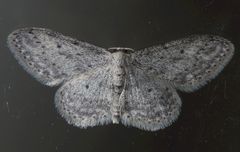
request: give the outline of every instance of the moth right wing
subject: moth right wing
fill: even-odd
[[[105,66],[109,63],[109,52],[102,48],[83,42],[77,40],[52,31],[48,29],[38,28],[23,28],[25,29],[20,29],[13,32],[8,36],[8,45],[11,51],[15,57],[25,70],[42,83],[49,86],[56,86],[65,81],[69,79],[75,75],[81,74],[93,69],[100,67]]]
[[[125,101],[122,108],[121,121],[124,125],[132,126],[149,131],[155,131],[159,129],[162,129],[172,124],[177,118],[180,112],[181,108],[181,100],[178,95],[175,89],[170,86],[169,84],[162,81],[146,74],[146,72],[140,69],[128,65],[128,69],[126,75],[126,84],[124,89],[121,95],[121,99]]]
[[[159,45],[147,48],[137,51],[133,53],[134,59],[133,65],[140,68],[150,75],[158,77],[171,83],[178,89],[182,91],[190,92],[195,90],[206,84],[210,80],[214,78],[224,67],[228,63],[232,57],[234,53],[234,47],[232,43],[226,39],[218,36],[208,35],[196,35],[185,38],[167,43],[164,45]]]

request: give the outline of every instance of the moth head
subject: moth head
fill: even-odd
[[[108,48],[108,51],[112,53],[118,52],[122,52],[128,54],[132,53],[133,51],[134,53],[134,49],[121,47],[110,47],[112,48]]]

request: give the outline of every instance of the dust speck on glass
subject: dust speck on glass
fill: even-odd
[[[19,63],[28,72],[40,82],[45,85],[50,86],[60,86],[55,96],[55,105],[61,115],[69,123],[81,128],[112,123],[121,123],[127,126],[132,126],[149,131],[153,131],[164,128],[172,124],[177,118],[181,109],[181,101],[176,90],[187,92],[191,92],[201,87],[216,76],[232,58],[234,51],[234,47],[232,43],[224,38],[212,35],[197,35],[174,41],[162,45],[158,45],[140,50],[134,51],[133,49],[117,47],[106,49],[95,46],[63,35],[48,29],[38,28],[26,28],[13,31],[8,38],[8,45],[11,51]]]

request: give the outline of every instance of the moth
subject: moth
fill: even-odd
[[[179,115],[181,110],[181,100],[176,90],[187,92],[192,92],[203,86],[217,75],[231,59],[234,53],[234,45],[228,40],[219,36],[209,35],[196,35],[167,43],[163,45],[157,45],[136,51],[130,48],[118,47],[113,47],[106,49],[68,37],[48,29],[40,28],[23,28],[12,32],[8,37],[8,45],[12,53],[21,66],[37,80],[43,84],[51,87],[56,86],[60,86],[55,95],[55,104],[57,109],[63,118],[70,124],[83,128],[113,123],[121,123],[127,126],[131,126],[148,131],[154,131],[165,128],[173,123]]]

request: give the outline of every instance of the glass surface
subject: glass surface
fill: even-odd
[[[127,0],[108,0],[104,1],[96,0],[58,0],[54,1],[46,0],[0,0],[0,152],[51,152],[55,151],[64,152],[74,151],[85,152],[127,152],[131,151],[138,152],[189,152],[240,152],[240,67],[240,10],[240,0]],[[182,38],[194,34],[214,34],[222,36],[232,41],[236,48],[234,57],[219,76],[204,87],[193,93],[185,93],[179,92],[183,104],[181,113],[177,121],[166,129],[153,132],[148,132],[131,127],[126,127],[122,125],[111,125],[82,129],[69,125],[57,112],[54,106],[54,95],[57,89],[42,85],[20,67],[7,47],[6,40],[8,34],[14,30],[23,27],[44,27],[105,48],[122,46],[138,49]]]

